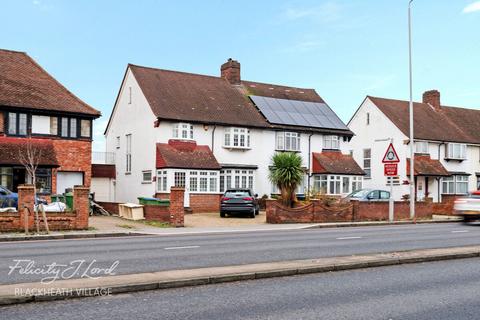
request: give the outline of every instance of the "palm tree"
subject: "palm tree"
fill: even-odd
[[[273,155],[272,160],[273,166],[270,168],[269,179],[280,189],[282,201],[284,205],[291,207],[296,199],[296,195],[295,197],[297,186],[303,181],[304,171],[302,168],[302,157],[296,153],[290,152],[281,152]]]

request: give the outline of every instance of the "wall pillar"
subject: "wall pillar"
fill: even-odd
[[[90,191],[89,187],[81,186],[75,186],[73,191],[74,195],[73,203],[74,209],[76,212],[76,218],[75,229],[88,229],[89,209],[90,211],[89,195]]]
[[[25,219],[24,212],[24,208],[28,208],[29,211],[28,216],[28,226],[29,230],[32,230],[34,223],[34,207],[35,203],[34,198],[35,200],[34,193],[34,185],[19,185],[18,188],[18,210],[20,218],[20,224],[24,229],[24,223]]]
[[[180,187],[171,187],[170,192],[170,208],[169,206],[170,214],[170,224],[175,227],[184,227],[184,197],[185,189]]]

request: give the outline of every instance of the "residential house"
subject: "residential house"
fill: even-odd
[[[477,127],[480,122],[480,110],[453,107],[441,105],[440,92],[433,90],[424,93],[422,103],[413,103],[414,127],[414,178],[417,201],[428,197],[436,201],[441,200],[441,194],[455,195],[478,189],[480,180],[480,132]],[[347,125],[355,134],[351,141],[351,147],[354,158],[362,165],[365,172],[364,187],[387,189],[393,183],[393,197],[398,200],[409,193],[409,167],[410,163],[409,126],[409,101],[398,100],[367,96]],[[385,178],[382,161],[391,139],[399,157],[398,177]]]
[[[218,210],[220,194],[226,189],[232,187],[251,188],[260,196],[278,193],[277,188],[271,184],[268,178],[271,159],[275,152],[292,151],[302,155],[306,172],[304,182],[298,190],[298,195],[303,195],[313,188],[332,194],[344,194],[361,187],[363,172],[350,156],[342,154],[353,134],[314,90],[240,80],[240,62],[230,59],[220,67],[220,76],[211,76],[151,68],[128,64],[105,134],[107,153],[115,153],[116,165],[115,195],[117,201],[136,202],[139,196],[165,197],[171,186],[185,187],[185,206],[195,211]]]
[[[92,121],[100,116],[100,112],[83,102],[64,87],[25,53],[0,49],[0,185],[16,192],[18,185],[31,181],[21,161],[20,154],[29,148],[41,154],[36,173],[37,188],[39,193],[45,196],[57,193],[62,193],[75,185],[90,185],[91,161]]]

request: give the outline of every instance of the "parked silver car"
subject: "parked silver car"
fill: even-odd
[[[390,193],[389,191],[374,189],[361,189],[353,192],[346,196],[344,199],[348,201],[388,201],[390,197]]]

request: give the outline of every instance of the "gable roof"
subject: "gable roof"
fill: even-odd
[[[221,167],[209,147],[205,145],[197,145],[195,141],[189,141],[175,140],[171,139],[166,143],[157,143],[156,148],[156,168],[180,168],[213,170],[219,170]]]
[[[233,85],[221,77],[196,74],[145,67],[129,64],[128,67],[132,72],[156,117],[162,120],[169,120],[251,127],[294,130],[335,132],[345,135],[354,135],[350,130],[338,130],[270,124],[249,98],[249,95],[258,95],[284,99],[299,100],[324,103],[323,99],[312,89],[306,89],[283,86],[247,81],[242,81],[240,85]]]
[[[414,135],[415,139],[469,143],[480,143],[480,133],[477,128],[480,121],[480,110],[443,106],[437,109],[426,103],[422,103],[414,102],[413,106],[414,110]],[[406,136],[409,136],[409,102],[407,101],[367,96]]]
[[[343,154],[339,151],[335,151],[323,151],[320,153],[313,153],[312,156],[313,160],[312,167],[312,174],[334,174],[357,175],[365,175],[365,173],[355,161],[352,156]]]
[[[100,117],[100,112],[96,110],[78,98],[49,74],[41,67],[29,56],[23,52],[12,51],[0,49],[0,106],[51,111],[74,113],[96,117]]]

